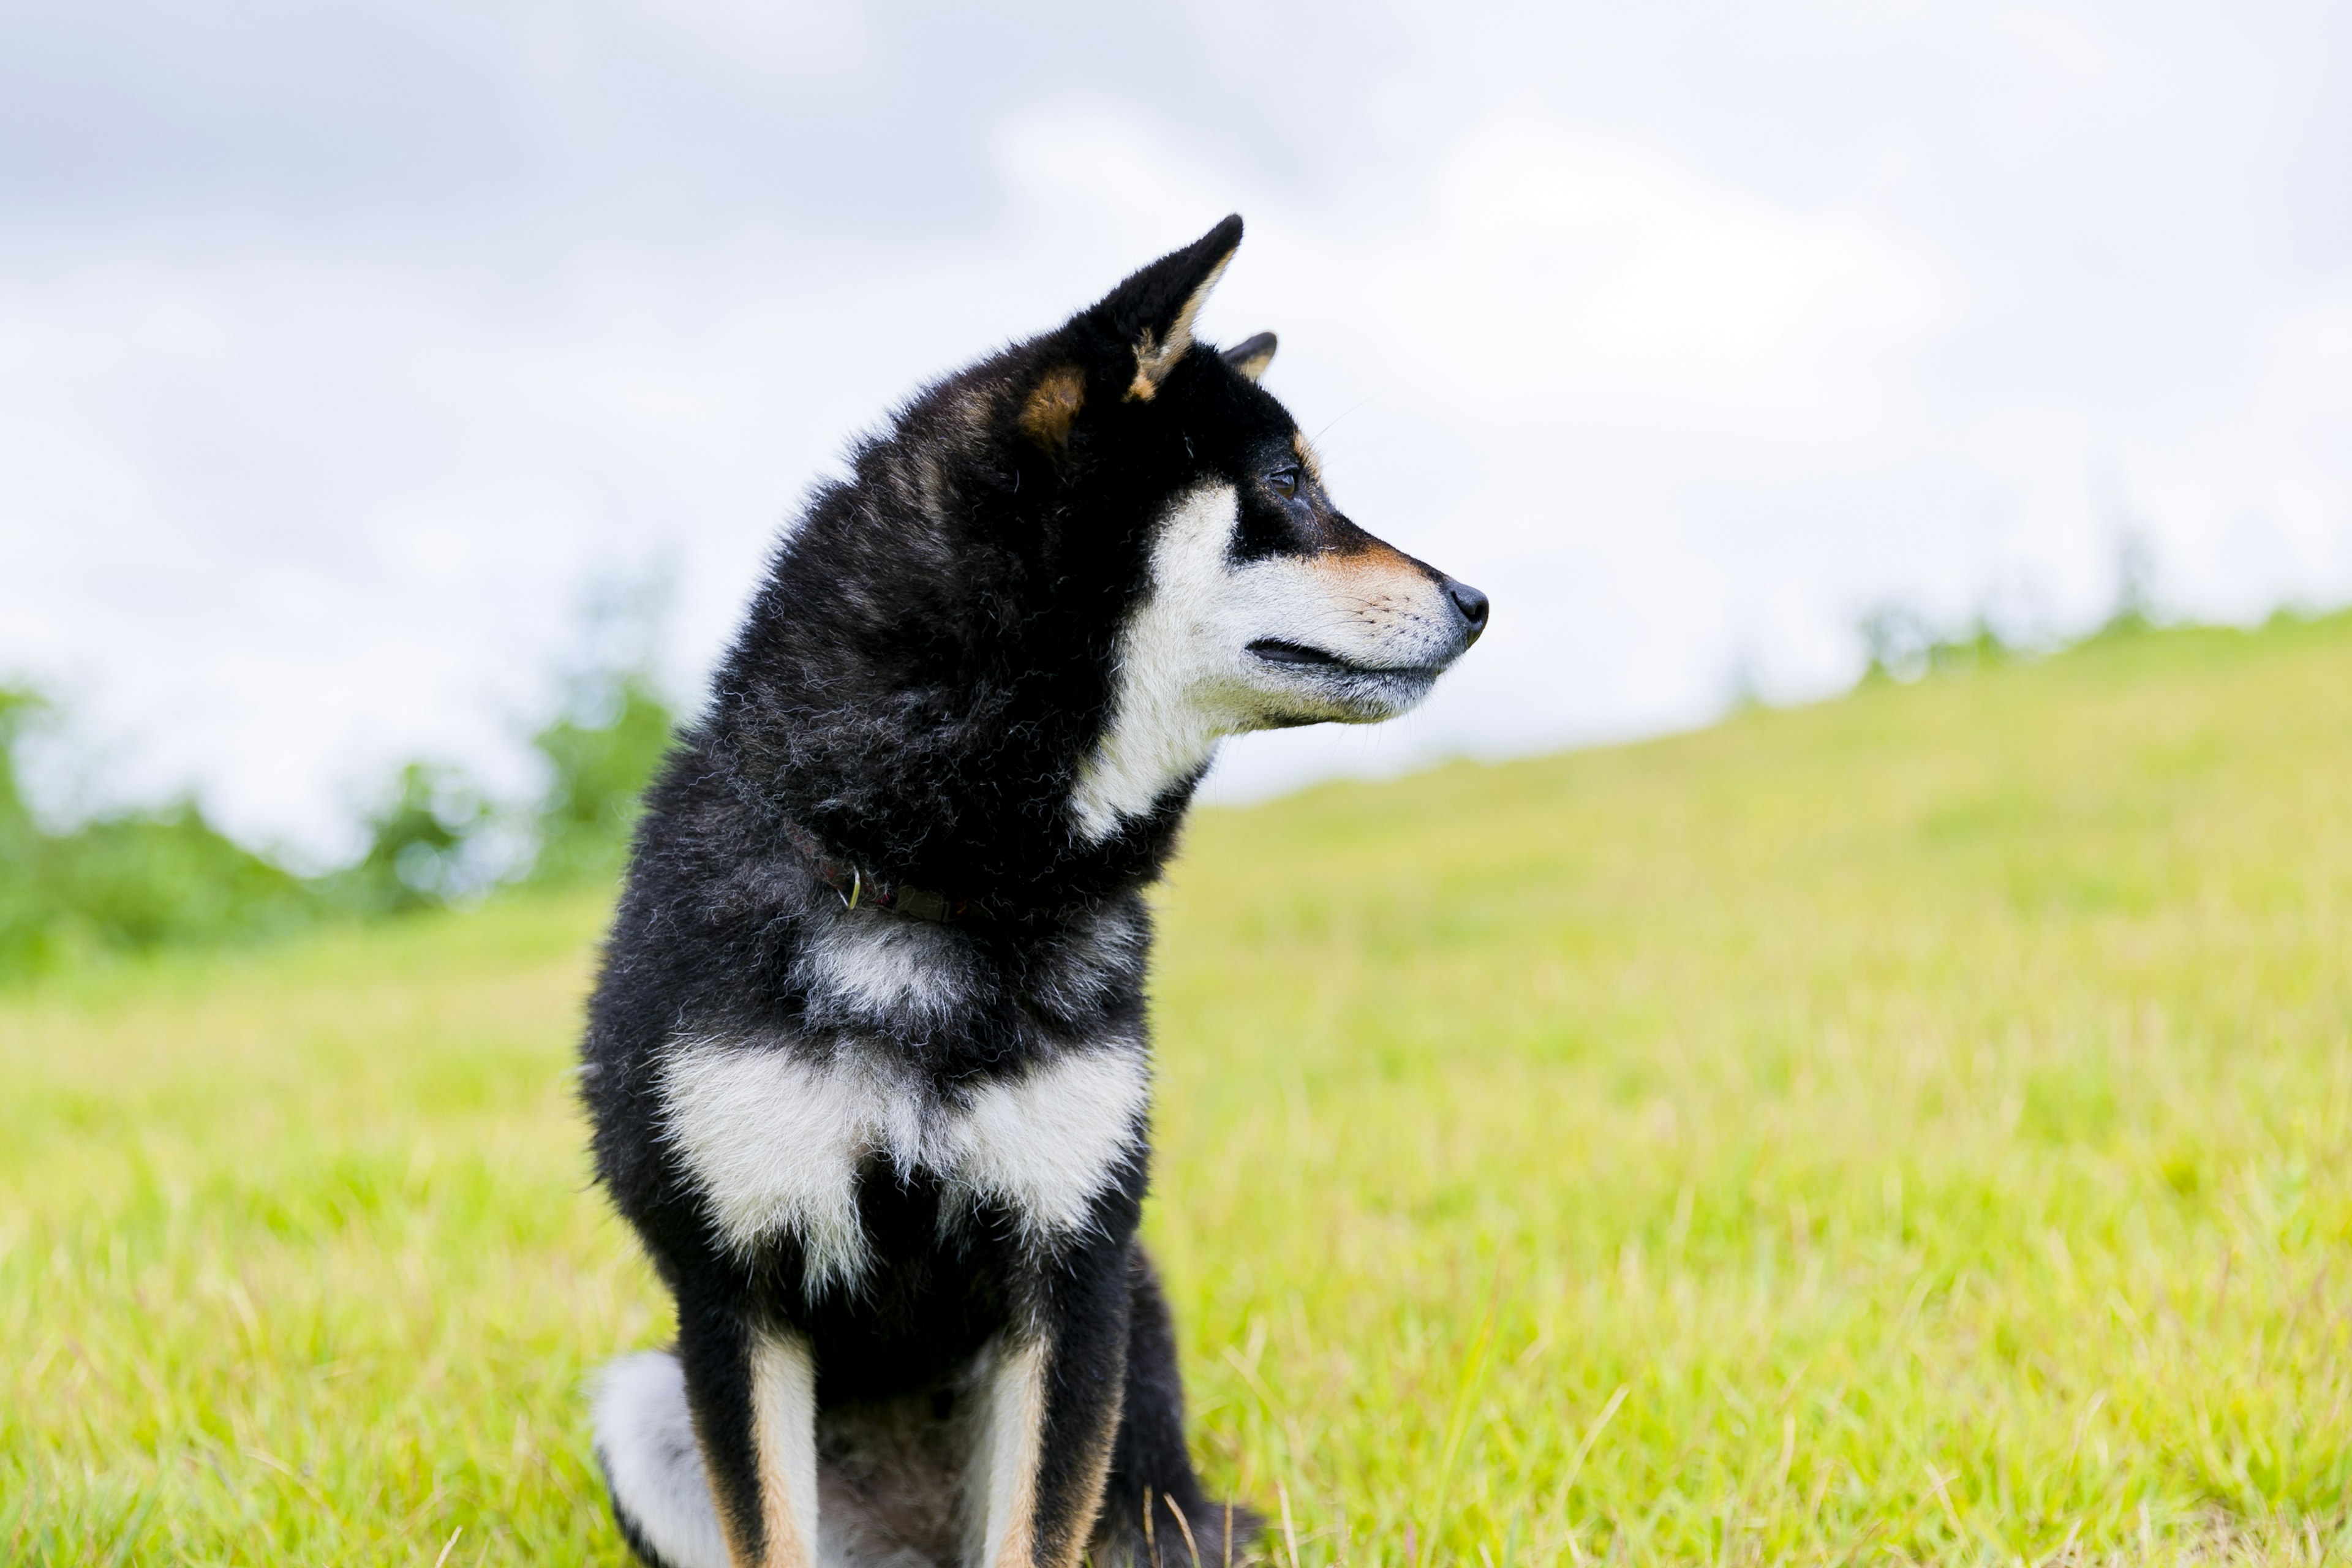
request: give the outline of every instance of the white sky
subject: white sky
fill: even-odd
[[[236,832],[330,855],[349,847],[352,806],[396,759],[444,755],[515,790],[530,784],[520,742],[589,584],[661,571],[675,582],[669,673],[688,691],[727,638],[772,532],[845,443],[917,383],[1089,302],[1127,269],[1240,209],[1250,234],[1202,327],[1213,339],[1281,332],[1271,385],[1319,437],[1339,500],[1371,529],[1493,594],[1494,631],[1418,717],[1383,731],[1306,731],[1229,746],[1214,787],[1228,796],[1458,752],[1504,752],[1700,721],[1743,682],[1780,699],[1833,691],[1859,670],[1858,618],[1889,602],[2055,635],[2105,613],[2126,529],[2152,542],[2168,610],[2230,619],[2352,598],[2352,17],[2342,5],[1663,4],[1591,5],[770,6],[753,1],[0,3],[0,673],[39,679],[79,715],[84,787],[114,800],[193,786]]]

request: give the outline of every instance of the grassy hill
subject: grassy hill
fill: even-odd
[[[1288,1515],[1300,1563],[1840,1561],[2340,1561],[2352,1531],[2352,618],[2264,629],[2143,634],[1622,749],[1439,773],[1201,816],[1162,902],[1159,1187],[1149,1224],[1182,1320],[1198,1444],[1217,1480]],[[665,1336],[659,1293],[585,1183],[567,1061],[601,906],[523,900],[259,953],[106,971],[0,1002],[0,1556],[17,1562],[622,1563],[586,1456],[581,1381],[601,1359]]]

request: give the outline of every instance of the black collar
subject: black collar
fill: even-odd
[[[993,910],[981,900],[959,897],[876,879],[856,865],[830,855],[819,838],[788,816],[781,821],[786,837],[810,862],[815,874],[839,895],[845,910],[868,907],[933,923],[952,923],[993,917]]]

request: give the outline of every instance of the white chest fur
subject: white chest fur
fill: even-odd
[[[868,1244],[857,1214],[860,1167],[879,1155],[903,1174],[929,1172],[947,1188],[950,1214],[983,1200],[1012,1214],[1025,1242],[1035,1246],[1075,1231],[1139,1141],[1150,1087],[1141,1051],[1124,1046],[1060,1055],[1021,1077],[985,1086],[960,1105],[939,1100],[856,1060],[813,1062],[788,1049],[746,1042],[688,1038],[675,1045],[660,1076],[666,1129],[700,1185],[723,1238],[740,1252],[782,1236],[800,1239],[811,1290],[854,1282],[868,1265]]]
[[[1214,635],[1227,595],[1226,550],[1239,514],[1234,489],[1221,483],[1185,494],[1159,524],[1148,593],[1120,637],[1111,716],[1097,752],[1083,767],[1070,805],[1081,831],[1092,842],[1115,832],[1121,820],[1146,813],[1170,785],[1207,765],[1220,739],[1238,729],[1218,687],[1223,641]]]

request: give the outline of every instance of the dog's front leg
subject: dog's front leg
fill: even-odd
[[[1087,1549],[1101,1510],[1123,1394],[1129,1296],[1123,1247],[1101,1246],[1066,1261],[1033,1329],[1007,1333],[991,1348],[982,1373],[984,1399],[974,1468],[972,1568],[1074,1568]]]
[[[679,1346],[689,1409],[735,1568],[818,1568],[814,1364],[808,1338],[788,1326],[770,1323],[723,1300],[690,1303],[682,1296],[679,1302]]]

